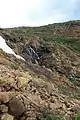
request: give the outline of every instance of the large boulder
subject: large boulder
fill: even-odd
[[[18,98],[15,97],[9,101],[9,110],[12,115],[16,117],[18,117],[22,115],[25,111],[25,107],[22,101],[23,100],[21,100]]]

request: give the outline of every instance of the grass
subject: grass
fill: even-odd
[[[80,120],[80,114],[78,114],[75,119],[76,120]]]
[[[42,39],[45,44],[47,43],[51,44],[56,43],[63,44],[72,50],[80,52],[80,36],[78,36],[77,35],[78,35],[76,31],[76,37],[77,36],[76,38],[75,36],[72,32],[72,37],[65,36],[65,32],[63,35],[63,37],[60,33],[58,36],[58,32],[55,37],[54,32],[57,28],[59,31],[62,27],[65,31],[65,28],[69,29],[68,28],[68,27],[73,28],[71,27],[75,26],[79,27],[80,25],[80,21],[68,21],[70,22],[61,23],[57,23],[44,26],[38,27],[25,27],[11,28],[5,29],[1,32],[7,33],[6,32],[10,35],[16,38],[16,40],[19,40],[18,36],[19,37],[21,36],[25,39],[27,40],[25,41],[30,40],[28,39],[34,36],[38,36],[41,40]],[[76,29],[77,31],[77,28]],[[79,33],[79,30],[78,31]]]
[[[67,37],[55,37],[53,38],[44,38],[45,43],[52,44],[53,43],[57,43],[65,45],[65,46],[74,51],[76,51],[80,52],[80,40],[79,39],[75,39]]]
[[[43,115],[41,119],[42,120],[62,120],[62,117],[57,115],[49,115],[45,114],[47,115]]]

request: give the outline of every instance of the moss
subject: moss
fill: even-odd
[[[75,119],[76,120],[80,120],[80,114],[78,114]]]
[[[62,117],[61,117],[57,115],[48,115],[44,116],[40,119],[43,120],[62,120]]]

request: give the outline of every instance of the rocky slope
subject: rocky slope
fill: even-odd
[[[3,120],[78,120],[80,111],[80,21],[71,21],[64,23],[56,24],[45,26],[34,28],[28,28],[24,27],[16,28],[0,29],[0,35],[5,39],[7,44],[15,51],[15,53],[23,57],[26,61],[25,61],[15,58],[15,56],[8,54],[0,50],[0,119]]]

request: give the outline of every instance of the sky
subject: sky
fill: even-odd
[[[26,26],[40,26],[53,23],[58,22],[63,22],[71,20],[80,20],[80,0],[0,0],[0,27],[4,27],[5,29],[5,27],[9,28],[9,27]]]
[[[5,52],[9,54],[13,54],[16,58],[21,59],[25,61],[25,59],[19,55],[15,54],[15,52],[6,44],[5,40],[1,35],[0,37],[0,49],[1,49]]]

